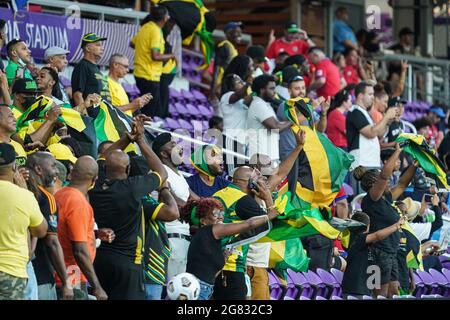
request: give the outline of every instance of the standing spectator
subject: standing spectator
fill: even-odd
[[[113,105],[130,116],[132,116],[134,111],[141,109],[143,106],[148,104],[151,99],[151,94],[146,94],[142,96],[137,98],[130,102],[128,96],[119,80],[123,78],[128,74],[129,68],[129,63],[128,59],[125,55],[118,53],[111,55],[109,62],[109,73],[107,79],[109,89],[111,96],[111,101]]]
[[[13,146],[16,156],[16,164],[18,168],[25,166],[27,155],[22,145],[14,140],[11,139],[11,137],[16,131],[16,121],[12,112],[7,105],[0,105],[0,143],[7,143]]]
[[[211,94],[216,95],[221,85],[225,70],[233,59],[238,55],[237,47],[240,43],[242,39],[242,22],[230,22],[225,25],[223,31],[225,35],[226,39],[217,44],[215,51],[213,76],[212,83],[212,90]]]
[[[340,74],[341,87],[342,89],[346,87],[347,85],[347,83],[344,76],[344,70],[346,66],[346,60],[344,54],[340,52],[336,52],[333,56],[332,62],[339,68]]]
[[[445,126],[443,126],[443,119],[445,119],[445,114],[442,108],[438,106],[431,106],[429,110],[427,115],[427,119],[431,122],[431,125],[426,133],[425,138],[426,136],[427,141],[432,147],[437,149],[440,145],[441,141],[442,141],[444,136]]]
[[[374,101],[373,106],[370,111],[370,114],[375,124],[376,124],[380,123],[383,118],[385,113],[388,106],[389,97],[384,88],[382,85],[377,84],[374,88]]]
[[[242,80],[242,78],[235,74],[229,74],[224,77],[222,85],[222,95],[219,106],[223,119],[223,130],[224,148],[240,154],[245,155],[247,121],[248,113],[248,106],[252,100],[252,96],[248,94],[248,91],[250,84]],[[224,152],[224,159],[225,169],[228,174],[231,174],[235,167],[239,164],[243,164],[244,161],[230,154]]]
[[[73,94],[73,99],[76,106],[82,105],[85,99],[87,99],[88,95],[94,93],[99,95],[107,101],[111,101],[108,85],[103,76],[97,64],[104,52],[104,48],[101,42],[108,39],[106,38],[97,36],[95,33],[88,33],[83,36],[81,45],[83,52],[83,59],[73,68],[71,83]]]
[[[307,87],[310,85],[311,81],[311,67],[308,60],[307,61],[306,55],[301,54],[290,56],[285,60],[284,67],[291,66],[295,67],[303,78]]]
[[[326,57],[324,52],[320,48],[314,47],[308,51],[308,56],[310,60],[315,66],[315,72],[312,80],[308,90],[316,90],[318,98],[321,96],[325,98],[334,97],[341,87],[340,74],[338,67],[330,60]]]
[[[252,45],[254,46],[249,46],[246,53],[253,61],[254,70],[253,74],[253,78],[255,78],[260,75],[264,74],[266,69],[265,64],[267,59],[265,55],[265,50],[263,46],[259,45]]]
[[[6,21],[2,19],[0,19],[0,50],[2,49],[5,44],[7,39],[6,36]],[[3,74],[5,70],[5,67],[3,63],[3,59],[0,59],[0,70],[2,73]]]
[[[417,163],[409,167],[401,177],[397,185],[393,188],[389,188],[388,181],[392,174],[401,150],[397,143],[395,153],[390,157],[381,171],[378,169],[368,169],[360,166],[355,169],[353,174],[357,180],[361,181],[362,189],[367,193],[364,197],[361,204],[361,208],[370,218],[370,227],[369,232],[372,233],[393,225],[398,222],[399,216],[399,212],[393,205],[393,201],[397,200],[403,193],[411,181],[416,170]],[[382,295],[389,298],[398,293],[398,268],[397,257],[400,241],[400,232],[395,232],[372,245],[372,251],[375,260],[375,264],[380,268],[381,274],[380,289],[374,289],[374,296]]]
[[[8,82],[8,86],[12,86],[13,82],[17,79],[22,78],[33,80],[33,77],[30,71],[26,66],[31,62],[31,51],[28,47],[24,40],[18,39],[14,39],[7,43],[6,49],[9,61],[6,67],[5,71]]]
[[[170,189],[167,185],[163,185],[159,190],[160,203],[149,196],[144,197],[143,205],[145,224],[144,266],[144,276],[146,296],[146,300],[161,300],[164,286],[171,279],[167,279],[167,270],[170,253],[170,245],[166,229],[164,222],[169,222],[177,220],[179,216],[178,208],[176,202],[171,193]]]
[[[256,216],[260,216],[269,214],[273,215],[278,212],[273,206],[272,196],[266,184],[259,180],[261,174],[256,170],[246,166],[242,166],[235,170],[233,177],[233,183],[228,187],[217,192],[213,197],[220,201],[224,207],[224,223],[234,223],[249,219]],[[214,300],[246,300],[247,289],[245,277],[246,271],[246,264],[248,249],[248,245],[236,247],[228,258],[222,272],[216,278],[214,289]],[[254,195],[265,202],[265,207],[268,208],[267,212],[261,208],[254,198]],[[250,188],[250,180],[257,184],[258,191]],[[256,240],[262,230],[258,229],[255,236]],[[226,238],[225,244],[233,238]]]
[[[59,210],[59,226],[58,235],[64,254],[64,260],[72,281],[71,284],[74,288],[74,300],[88,300],[87,282],[91,286],[95,297],[99,300],[106,300],[108,297],[100,283],[93,265],[96,252],[96,244],[94,230],[94,212],[87,198],[89,189],[94,185],[98,174],[98,168],[97,164],[93,158],[89,156],[82,156],[77,160],[71,173],[71,179],[69,185],[65,187],[56,193],[55,197]],[[57,278],[58,286],[61,279]]]
[[[333,51],[342,53],[348,48],[358,49],[357,39],[353,30],[351,26],[348,24],[349,20],[349,16],[347,8],[343,7],[338,7],[335,12],[335,17],[336,19],[333,24]]]
[[[198,197],[190,188],[184,176],[179,172],[178,167],[183,161],[183,148],[174,141],[170,133],[162,133],[153,140],[152,148],[154,152],[161,160],[168,176],[167,181],[171,189],[171,192],[178,206],[181,207],[185,205],[189,198],[198,199]],[[176,275],[186,271],[187,255],[191,237],[188,223],[183,223],[179,218],[173,221],[164,223],[171,249],[171,253],[168,260],[167,277],[169,279]]]
[[[180,39],[177,39],[175,25],[176,27],[175,21],[171,19],[166,24],[162,29],[165,41],[165,48],[164,50],[165,54],[174,54],[175,58],[165,61],[163,64],[162,72],[160,82],[160,94],[161,104],[164,111],[165,109],[166,116],[168,116],[169,99],[169,87],[175,77],[177,73],[178,69],[181,70],[181,60],[180,57],[176,52],[171,43],[179,44],[181,48],[181,35],[178,32],[178,36]],[[174,31],[174,34],[171,33]]]
[[[0,94],[1,102],[10,106],[11,102],[9,87],[7,77],[5,73],[5,68],[2,57],[1,59],[0,57]],[[6,21],[2,19],[0,19],[0,49],[1,51],[3,47],[6,42],[6,31],[5,33],[6,25]]]
[[[45,237],[47,233],[47,223],[40,211],[38,203],[31,192],[14,184],[15,182],[25,187],[27,187],[21,175],[16,170],[15,160],[16,158],[14,148],[10,145],[6,143],[0,143],[0,203],[2,203],[2,210],[0,210],[0,248],[0,300],[23,300],[25,297],[25,293],[28,277],[26,267],[29,257],[29,247],[28,245],[29,229],[32,236],[40,238]]]
[[[372,296],[372,292],[368,287],[368,269],[370,265],[374,263],[373,258],[370,254],[370,246],[378,241],[380,241],[399,231],[402,223],[405,222],[403,218],[397,219],[398,221],[389,226],[369,234],[369,230],[371,229],[370,217],[365,213],[361,212],[357,212],[352,215],[351,219],[362,223],[368,228],[360,233],[353,233],[350,238],[350,243],[347,251],[348,255],[347,259],[348,263],[344,275],[342,283],[343,294],[346,299],[350,295],[362,299],[364,295]],[[391,221],[395,221],[394,216]]]
[[[371,168],[380,168],[381,164],[380,153],[380,147],[379,138],[383,137],[386,131],[388,126],[396,116],[397,112],[395,108],[388,109],[385,116],[381,122],[375,125],[372,119],[368,113],[373,104],[374,98],[374,91],[372,86],[364,82],[362,82],[356,86],[355,91],[356,100],[354,105],[346,118],[346,133],[348,144],[348,151],[356,158],[352,166],[354,168],[360,165]],[[359,192],[359,185],[351,178],[352,187],[357,195]]]
[[[345,89],[336,94],[336,95],[332,101],[327,121],[327,135],[329,139],[333,142],[333,144],[347,151],[348,143],[347,145],[346,128],[346,114],[352,105],[352,98],[350,92]]]
[[[224,255],[221,240],[226,237],[243,233],[250,230],[267,223],[268,219],[274,219],[279,213],[272,212],[265,215],[250,218],[244,221],[224,224],[224,209],[222,204],[219,200],[212,198],[204,198],[198,201],[190,201],[182,209],[183,219],[197,229],[193,237],[192,243],[189,249],[187,271],[197,277],[200,281],[200,289],[199,300],[209,300],[213,293],[217,275],[225,265]]]
[[[42,94],[47,97],[52,99],[56,105],[63,105],[67,103],[62,100],[63,98],[59,85],[60,83],[59,78],[57,72],[53,68],[49,67],[44,67],[40,69],[36,78],[36,82],[39,89],[42,90]],[[70,102],[68,105],[70,106]]]
[[[275,96],[275,88],[276,86],[274,77],[269,75],[261,75],[255,79],[252,85],[252,90],[255,94],[249,108],[247,125],[249,141],[249,156],[257,153],[266,154],[273,160],[279,159],[279,150],[278,146],[279,136],[279,132],[289,128],[291,124],[287,121],[280,122],[270,104],[273,100]]]
[[[231,74],[237,75],[243,80],[251,85],[253,81],[254,66],[253,61],[249,56],[245,55],[239,55],[233,58],[224,71],[222,80],[227,76]],[[223,87],[223,80],[222,83],[222,94],[226,93]]]
[[[57,174],[55,159],[49,152],[35,152],[30,155],[27,160],[27,167],[30,173],[30,177],[28,181],[29,190],[33,192],[39,204],[40,209],[47,221],[48,228],[46,237],[37,241],[35,253],[35,257],[32,261],[36,276],[38,285],[38,294],[39,300],[57,300],[57,296],[54,275],[55,270],[62,282],[62,299],[70,301],[73,297],[73,291],[69,284],[65,266],[63,253],[60,242],[58,240],[57,228],[58,220],[58,211],[54,196],[47,190],[53,186]]]
[[[59,47],[54,46],[46,49],[44,53],[44,60],[47,64],[47,66],[52,68],[58,73],[62,73],[68,64],[67,55],[71,52]],[[70,97],[72,96],[72,92],[71,87],[69,94],[64,87],[60,81],[56,89],[60,92],[61,100],[65,103],[70,104]]]
[[[281,52],[285,52],[289,55],[296,55],[301,54],[306,55],[310,47],[315,46],[314,42],[309,38],[307,33],[303,30],[298,27],[297,23],[293,22],[290,22],[285,25],[284,36],[280,38],[273,41],[268,47],[266,55],[268,59],[275,59]],[[301,34],[300,39],[298,39],[298,34]]]
[[[344,69],[344,78],[347,84],[358,84],[360,81],[369,79],[362,65],[362,61],[359,55],[357,50],[353,48],[348,48],[344,53],[346,61],[346,65]]]
[[[405,132],[405,124],[401,118],[404,112],[404,105],[408,102],[400,97],[392,97],[388,102],[388,108],[396,108],[397,112],[396,116],[389,126],[384,141],[381,145],[382,148],[390,147],[394,147],[396,138],[402,133]]]
[[[143,197],[159,187],[167,178],[166,170],[159,159],[149,147],[144,138],[143,117],[136,117],[134,123],[133,130],[115,143],[106,151],[105,172],[105,179],[96,183],[95,187],[89,193],[90,201],[94,210],[94,215],[99,228],[111,228],[117,236],[114,242],[102,244],[98,250],[94,265],[98,277],[109,298],[113,300],[122,299],[145,299],[145,292],[143,284],[142,253],[143,247],[142,202]],[[153,172],[143,175],[129,177],[130,167],[130,157],[121,150],[125,146],[136,141],[149,167]]]
[[[281,79],[280,83],[276,86],[275,90],[278,96],[284,101],[286,101],[290,99],[289,89],[288,88],[288,84],[296,77],[300,77],[300,72],[293,66],[285,66],[281,72]]]
[[[173,53],[165,54],[165,42],[162,29],[166,24],[170,17],[166,8],[162,6],[152,6],[151,13],[151,20],[143,25],[138,32],[134,39],[135,52],[134,73],[136,84],[142,94],[150,93],[153,97],[147,105],[142,108],[142,112],[147,115],[163,117],[167,117],[167,111],[161,103],[161,93],[160,82],[164,63],[172,59],[177,59]]]
[[[209,145],[204,145],[195,150],[191,157],[191,162],[197,172],[197,173],[191,176],[186,179],[191,190],[200,197],[211,197],[216,192],[228,186],[229,182],[222,177],[224,171],[223,168],[223,158],[221,150],[218,147]]]
[[[13,105],[10,107],[13,113],[16,120],[35,102],[38,95],[42,94],[42,90],[38,88],[35,81],[27,79],[17,79],[14,83],[11,89],[12,93],[13,101]]]

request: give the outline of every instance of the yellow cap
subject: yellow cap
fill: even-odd
[[[77,160],[77,159],[73,154],[70,148],[67,146],[61,143],[55,143],[48,146],[47,149],[48,152],[52,153],[56,160],[67,160],[71,162],[74,165]]]

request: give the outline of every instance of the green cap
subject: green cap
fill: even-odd
[[[87,33],[89,34],[85,34],[82,39],[82,47],[89,43],[93,43],[95,42],[107,40],[107,38],[105,37],[100,37],[94,33]]]
[[[298,27],[297,23],[293,22],[290,22],[285,25],[285,29],[289,32],[287,33],[297,33],[299,31],[299,27]]]

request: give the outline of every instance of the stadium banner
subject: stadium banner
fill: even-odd
[[[130,24],[123,24],[89,19],[79,18],[72,16],[61,16],[49,14],[23,11],[19,11],[15,13],[12,9],[0,8],[0,18],[7,21],[6,28],[6,32],[8,41],[17,38],[23,39],[29,47],[32,53],[33,58],[39,62],[43,59],[45,50],[52,46],[58,46],[69,51],[68,60],[71,64],[80,61],[82,57],[81,43],[81,39],[84,34],[93,32],[102,37],[108,38],[104,43],[104,54],[98,64],[106,66],[111,55],[118,52],[126,55],[129,59],[130,65],[134,65],[134,51],[129,46],[130,39],[137,33],[139,26]],[[1,54],[7,55],[4,47]]]

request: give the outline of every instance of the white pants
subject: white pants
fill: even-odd
[[[171,254],[168,261],[167,281],[168,281],[178,274],[186,272],[187,258],[190,242],[184,239],[176,238],[168,238],[171,246]]]

